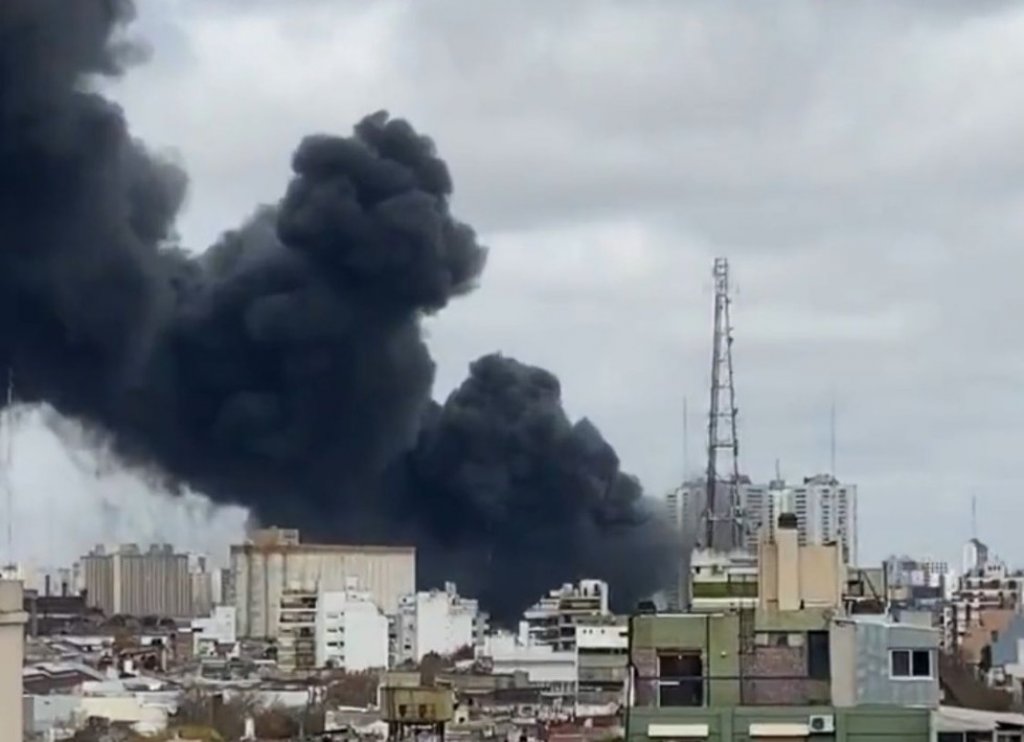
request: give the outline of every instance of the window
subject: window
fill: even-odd
[[[890,650],[890,662],[891,678],[932,678],[932,654],[930,650]]]
[[[700,652],[674,652],[659,655],[659,706],[664,707],[693,706],[703,706],[703,662]]]
[[[807,635],[807,649],[808,677],[815,679],[826,680],[831,677],[830,668],[830,646],[829,633],[825,631],[810,631]]]

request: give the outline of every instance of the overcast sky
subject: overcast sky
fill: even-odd
[[[463,377],[469,361],[495,349],[558,373],[570,414],[594,420],[650,493],[659,497],[683,477],[683,399],[689,397],[690,469],[702,467],[711,333],[711,261],[728,256],[737,288],[734,317],[742,469],[755,479],[770,479],[776,458],[788,479],[829,469],[829,406],[837,408],[837,474],[860,485],[861,553],[874,561],[893,551],[958,559],[960,544],[970,536],[970,497],[977,496],[979,535],[1004,557],[1023,562],[1024,476],[1019,461],[1024,435],[1024,339],[1019,331],[1024,231],[1024,6],[994,2],[737,3],[619,0],[405,2],[144,0],[136,32],[151,43],[153,59],[114,87],[138,136],[181,157],[193,179],[179,231],[196,251],[284,190],[292,149],[306,132],[345,132],[365,114],[384,107],[434,138],[455,179],[455,213],[475,227],[492,252],[480,289],[429,322],[429,342],[439,369],[435,395],[443,398]],[[95,476],[89,454],[66,450],[37,414],[24,418],[15,442],[16,551],[40,561],[69,559],[97,538],[173,538],[192,549],[225,542],[239,533],[245,514],[176,501],[123,474]]]

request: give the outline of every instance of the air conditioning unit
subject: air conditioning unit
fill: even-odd
[[[808,730],[811,735],[820,734],[830,734],[835,732],[835,717],[832,715],[810,715],[808,721]]]

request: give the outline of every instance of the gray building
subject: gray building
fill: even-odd
[[[298,532],[293,529],[269,529],[252,532],[246,544],[231,546],[231,584],[234,590],[238,636],[248,638],[276,638],[279,634],[282,595],[289,592],[345,591],[352,583],[371,594],[374,602],[388,615],[396,614],[402,596],[415,592],[415,551],[414,547],[310,544],[300,542]]]
[[[758,534],[763,526],[774,528],[781,513],[794,513],[797,517],[799,540],[802,545],[837,542],[842,545],[844,558],[848,564],[857,564],[857,485],[841,482],[831,475],[824,474],[807,477],[797,484],[778,479],[766,484],[755,483],[743,477],[737,487],[739,504],[743,514],[743,544],[736,545],[756,552]],[[707,495],[705,481],[697,479],[686,483],[666,495],[666,513],[669,519],[682,533],[695,533],[704,509]],[[718,505],[727,502],[728,492],[716,493],[716,510],[723,514]]]
[[[834,619],[830,639],[833,672],[832,681],[833,704],[837,706],[879,705],[938,708],[940,697],[938,659],[940,632],[932,627],[889,622],[881,616],[856,616]]]
[[[119,614],[138,616],[153,616],[183,618],[193,616],[192,592],[193,580],[190,572],[188,555],[175,553],[169,544],[153,545],[145,552],[134,544],[125,544],[108,553],[104,547],[98,546],[81,560],[88,605],[100,609],[108,616]]]

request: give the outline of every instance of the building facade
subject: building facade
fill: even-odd
[[[576,716],[586,716],[585,707],[598,706],[617,706],[625,701],[625,690],[628,677],[628,628],[625,621],[617,619],[613,624],[578,624],[575,629],[577,660]]]
[[[443,656],[449,656],[464,648],[472,649],[478,644],[486,630],[486,617],[481,615],[477,600],[459,597],[455,583],[446,583],[443,590],[422,591],[405,596],[401,599],[395,619],[395,664],[420,661],[428,654],[433,653]]]
[[[212,611],[210,616],[192,619],[191,624],[193,638],[193,652],[195,656],[216,655],[223,647],[234,645],[237,641],[235,608],[230,606],[217,606]]]
[[[610,616],[608,584],[599,580],[585,579],[576,584],[565,584],[553,590],[524,612],[524,617],[532,644],[551,646],[555,651],[574,652],[576,635],[574,628],[578,623],[587,623]]]
[[[310,670],[316,668],[316,633],[318,593],[297,587],[292,587],[283,590],[279,599],[277,645],[277,666],[287,672]]]
[[[374,669],[385,669],[389,667],[389,619],[374,602],[369,592],[358,590],[353,583],[346,590],[321,592],[317,598],[315,626],[315,662],[317,667],[332,667],[352,672],[358,672]]]
[[[792,484],[780,479],[765,484],[755,483],[745,479],[737,485],[738,497],[743,514],[743,543],[739,545],[751,551],[756,550],[760,530],[766,526],[773,530],[780,514],[788,512],[796,513],[801,544],[826,544],[834,541],[842,544],[844,560],[855,565],[857,558],[857,485],[842,483],[830,475],[817,475],[803,479],[802,483]],[[695,480],[685,484],[666,495],[666,513],[670,521],[682,532],[694,532],[704,510],[706,499],[706,487],[703,480]]]
[[[234,591],[239,637],[269,639],[278,637],[281,599],[287,589],[314,594],[320,591],[345,590],[351,579],[370,593],[374,601],[388,616],[396,613],[402,596],[415,592],[415,549],[410,547],[333,545],[304,544],[298,540],[298,533],[293,530],[274,529],[254,533],[246,544],[231,546],[231,583]]]
[[[996,614],[1018,612],[1022,607],[1022,592],[1024,588],[1024,571],[1011,569],[1003,561],[987,558],[973,570],[960,575],[948,605],[946,616],[946,631],[952,643],[958,646],[962,645],[966,638],[978,628],[982,628],[986,618]]]
[[[21,740],[23,732],[23,713],[22,704],[23,684],[22,673],[24,654],[24,628],[27,618],[23,610],[23,594],[21,582],[0,580],[0,740]]]
[[[101,609],[108,617],[116,614],[186,618],[194,615],[192,596],[193,583],[188,555],[175,553],[169,544],[153,545],[145,552],[134,544],[125,544],[108,553],[104,546],[98,546],[81,560],[88,606]]]

